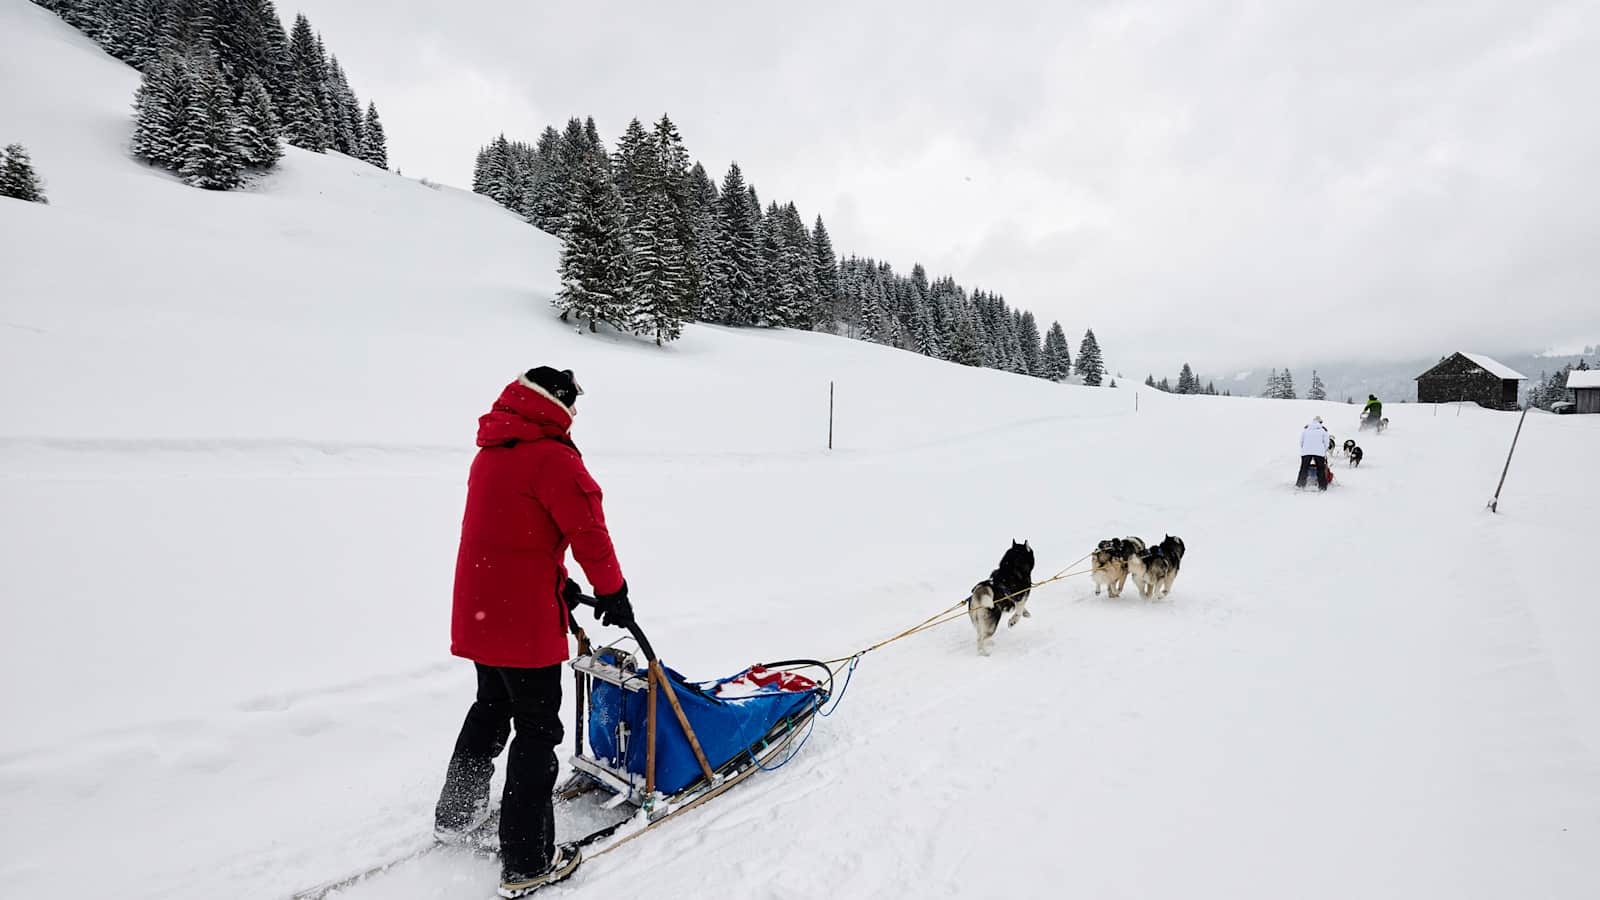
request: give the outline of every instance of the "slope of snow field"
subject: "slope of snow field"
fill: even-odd
[[[1340,439],[1354,435],[1354,406],[1141,394],[1050,385],[818,335],[694,327],[673,347],[575,332],[549,315],[554,243],[483,199],[398,178],[344,158],[289,151],[281,171],[241,194],[194,192],[122,153],[134,75],[25,0],[0,0],[0,79],[32,89],[0,93],[0,139],[28,144],[51,193],[50,207],[0,202],[0,722],[0,897],[75,896],[84,873],[118,879],[127,897],[279,897],[372,861],[424,834],[438,780],[471,691],[470,666],[447,656],[449,580],[475,420],[514,372],[541,361],[576,368],[586,389],[575,434],[599,480],[642,622],[667,661],[694,677],[719,676],[757,659],[845,654],[961,598],[1013,538],[1033,541],[1043,577],[1113,534],[1181,534],[1191,550],[1170,602],[1096,598],[1084,578],[1040,590],[1025,621],[980,660],[965,620],[869,654],[841,706],[794,761],[585,869],[551,898],[652,889],[658,896],[1177,897],[1589,897],[1600,857],[1600,611],[1582,564],[1600,488],[1580,473],[1600,442],[1600,418],[1529,416],[1498,516],[1484,511],[1516,421],[1507,413],[1390,404],[1391,433],[1360,438],[1368,457],[1324,496],[1291,490],[1299,426],[1320,412]],[[403,867],[345,897],[478,898],[492,894],[494,866],[447,856]],[[827,382],[838,382],[837,450],[825,452]]]

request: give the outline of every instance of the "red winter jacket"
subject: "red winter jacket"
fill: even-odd
[[[490,412],[480,418],[477,442],[480,449],[471,467],[454,587],[451,653],[489,666],[534,668],[560,664],[568,658],[568,614],[562,595],[566,577],[563,561],[569,545],[597,594],[613,593],[623,586],[623,577],[604,521],[601,492],[569,438],[571,412],[538,387],[522,378],[506,387]]]

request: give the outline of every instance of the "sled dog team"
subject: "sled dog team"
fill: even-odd
[[[1166,535],[1160,543],[1152,547],[1139,537],[1104,539],[1090,555],[1096,596],[1106,586],[1109,597],[1118,598],[1130,575],[1143,598],[1168,597],[1186,551],[1182,538]],[[976,585],[966,601],[968,613],[976,632],[978,654],[987,656],[1002,618],[1009,614],[1008,627],[1014,627],[1022,618],[1031,617],[1026,607],[1031,588],[1034,563],[1033,550],[1026,541],[1019,543],[1014,541],[989,577]]]

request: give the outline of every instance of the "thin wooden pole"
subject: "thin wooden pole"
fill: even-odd
[[[1135,412],[1137,413],[1139,410],[1139,394],[1136,390],[1135,395]]]
[[[646,795],[655,794],[655,783],[657,736],[657,682],[655,677],[660,664],[653,659],[649,663],[650,678],[647,696],[647,743],[646,778]]]
[[[834,397],[835,389],[834,382],[830,380],[829,393],[829,410],[828,433],[828,450],[833,449],[834,413]]]
[[[574,668],[575,690],[575,750],[577,756],[583,756],[584,744],[584,736],[587,714],[586,676]],[[591,652],[591,646],[583,629],[575,626],[578,656],[588,656]]]
[[[1511,447],[1498,485],[1494,496],[1489,505],[1490,512],[1497,512],[1498,499],[1502,490],[1512,457],[1519,438],[1521,429],[1529,409],[1524,408],[1520,417]]]
[[[701,746],[662,668],[658,665],[654,665],[651,670],[666,696],[680,725],[688,738],[689,742],[708,784],[714,783],[715,777]]]

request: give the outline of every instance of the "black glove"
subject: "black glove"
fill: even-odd
[[[581,587],[579,583],[569,577],[566,581],[563,591],[563,596],[569,611],[574,611],[580,603],[584,595]]]
[[[634,616],[628,597],[628,588],[625,582],[615,593],[596,596],[594,605],[596,618],[604,625],[629,629],[634,623]]]

